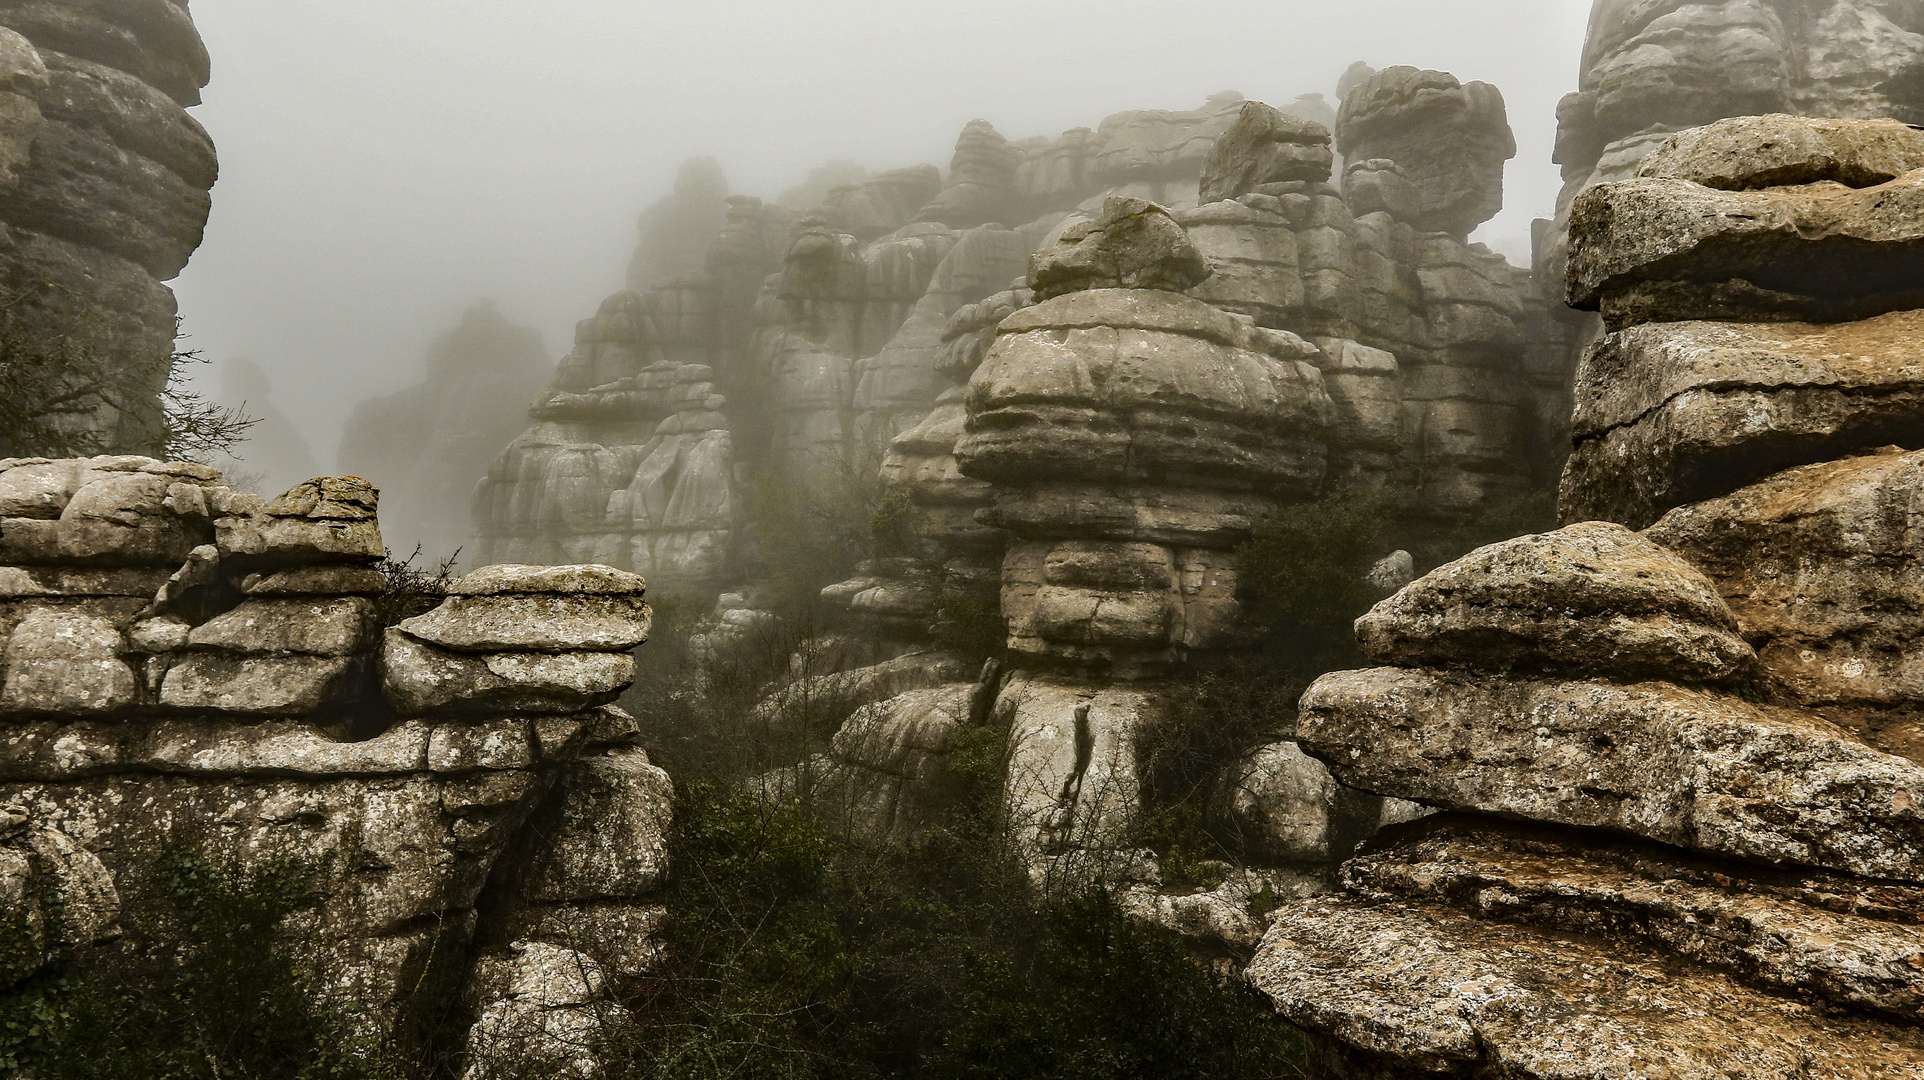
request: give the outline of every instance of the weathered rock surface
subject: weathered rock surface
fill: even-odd
[[[529,989],[540,965],[511,966],[506,984],[495,981],[500,953],[574,956],[577,969],[643,974],[654,961],[671,801],[669,780],[635,745],[635,720],[609,705],[634,679],[633,645],[647,632],[641,578],[602,566],[498,566],[466,580],[416,627],[481,652],[444,651],[392,626],[378,644],[388,582],[369,564],[381,552],[374,487],[356,478],[316,478],[272,499],[231,491],[206,467],[124,457],[0,462],[1,523],[9,562],[0,572],[0,808],[0,898],[27,918],[34,954],[25,970],[0,972],[0,988],[113,934],[160,935],[152,871],[158,858],[189,836],[206,859],[247,869],[276,858],[316,867],[315,903],[288,917],[286,934],[314,946],[306,957],[374,1033],[427,1000],[463,1002],[483,1044],[497,1027],[534,1016],[569,1039],[520,1048],[508,1071],[577,1069],[601,1014],[586,999],[550,1000]]]
[[[1261,190],[1265,185],[1305,181],[1319,184],[1329,180],[1333,161],[1329,131],[1321,125],[1289,115],[1263,103],[1244,102],[1235,123],[1217,139],[1204,166],[1200,184],[1200,202],[1206,204],[1230,199]]]
[[[1567,296],[1574,307],[1601,311],[1612,329],[1646,322],[1709,318],[1837,321],[1919,306],[1924,292],[1924,175],[1906,175],[1884,184],[1856,190],[1833,182],[1758,191],[1723,191],[1678,178],[1646,177],[1600,185],[1577,197],[1572,213]]]
[[[1924,952],[1924,891],[1913,886],[1820,872],[1779,871],[1698,857],[1664,846],[1600,838],[1580,831],[1442,814],[1344,865],[1343,878],[1350,891],[1373,900],[1437,903],[1486,919],[1582,934],[1632,939],[1730,972],[1761,988],[1815,994],[1831,1001],[1915,1023],[1924,1015],[1924,974],[1913,960]]]
[[[208,77],[208,57],[185,7],[161,0],[115,6],[60,0],[24,0],[0,5],[0,223],[0,287],[15,297],[7,312],[9,331],[26,347],[51,351],[64,339],[100,357],[107,368],[139,390],[81,420],[88,439],[101,450],[144,448],[155,440],[154,418],[176,331],[174,296],[161,282],[177,275],[201,240],[217,170],[212,141],[183,107],[196,103]]]
[[[1924,166],[1924,130],[1889,119],[1859,120],[1815,119],[1779,114],[1726,119],[1678,133],[1639,164],[1638,176],[1682,179],[1720,190],[1754,190],[1832,181],[1854,189],[1885,184]]]
[[[1502,209],[1503,164],[1517,153],[1501,92],[1481,81],[1463,84],[1447,73],[1397,66],[1373,74],[1344,97],[1335,130],[1338,151],[1346,158],[1345,188],[1378,189],[1395,184],[1401,196],[1379,195],[1370,210],[1397,208],[1398,215],[1424,231],[1444,232],[1461,240]]]
[[[1382,799],[1338,784],[1323,763],[1306,755],[1294,741],[1279,741],[1252,750],[1227,770],[1209,811],[1216,828],[1239,841],[1245,857],[1280,863],[1334,863],[1347,857],[1359,842],[1374,834],[1382,821]]]
[[[1911,343],[1924,327],[1924,314],[1905,311],[1842,324],[1698,322],[1647,324],[1604,336],[1587,354],[1578,375],[1574,450],[1563,479],[1563,508],[1568,520],[1604,519],[1644,528],[1675,506],[1721,496],[1787,467],[1827,461],[1864,448],[1915,442],[1924,425],[1924,361]]]
[[[1686,1080],[1912,1077],[1924,1068],[1924,1037],[1912,1026],[1823,1013],[1797,1001],[1755,991],[1717,972],[1685,965],[1654,951],[1514,928],[1443,909],[1334,896],[1293,905],[1277,919],[1246,976],[1292,1023],[1340,1042],[1328,1055],[1338,1074],[1467,1077],[1493,1074],[1539,1079],[1660,1075]]]
[[[1116,197],[1105,201],[1101,215],[1090,222],[1063,230],[1054,249],[1039,253],[1031,259],[1030,284],[1038,301],[1086,289],[1157,289],[1180,293],[1208,278],[1208,263],[1189,241],[1186,231],[1160,206],[1140,200]]]
[[[1914,733],[1914,703],[1921,692],[1913,660],[1923,628],[1915,581],[1917,538],[1909,523],[1924,476],[1924,455],[1891,451],[1792,469],[1724,497],[1673,510],[1648,533],[1702,569],[1728,601],[1745,637],[1757,646],[1767,700],[1816,709],[1872,745],[1913,758],[1924,757],[1924,745]]]
[[[1709,579],[1676,555],[1621,526],[1603,522],[1587,522],[1539,536],[1529,536],[1486,547],[1419,579],[1357,620],[1357,637],[1367,656],[1383,665],[1464,667],[1505,672],[1515,668],[1617,678],[1660,678],[1683,682],[1719,682],[1750,673],[1756,656],[1738,633],[1737,621]]]
[[[1877,877],[1924,880],[1924,824],[1916,794],[1924,775],[1910,760],[1879,752],[1814,714],[1789,707],[1764,706],[1663,683],[1558,682],[1406,669],[1374,669],[1325,675],[1303,697],[1297,737],[1349,786],[1447,807],[1623,832],[1707,853],[1774,864],[1810,865]]]

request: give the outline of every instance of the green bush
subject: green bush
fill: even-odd
[[[119,948],[98,950],[62,975],[9,993],[0,1008],[10,1023],[32,1023],[38,1030],[16,1044],[16,1058],[38,1080],[371,1080],[401,1075],[384,1062],[387,1055],[355,1034],[345,1011],[324,1003],[321,981],[277,931],[285,917],[308,904],[318,869],[291,861],[273,861],[251,869],[175,850],[161,857],[154,871],[155,919]]]

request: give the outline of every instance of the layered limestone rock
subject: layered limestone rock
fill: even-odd
[[[426,358],[427,380],[387,396],[362,401],[346,423],[336,461],[343,470],[375,480],[405,511],[388,514],[389,543],[402,553],[419,546],[440,558],[473,547],[468,505],[490,459],[522,431],[527,401],[551,375],[553,369],[538,332],[512,323],[489,301],[469,309],[458,326],[435,342]]]
[[[1765,116],[1684,133],[1646,159],[1644,178],[1603,185],[1578,200],[1571,269],[1573,303],[1628,280],[1676,285],[1590,349],[1577,390],[1578,443],[1562,487],[1564,530],[1488,547],[1417,581],[1358,621],[1359,642],[1379,668],[1326,675],[1303,696],[1297,739],[1345,784],[1458,812],[1383,836],[1343,868],[1344,892],[1280,910],[1248,976],[1284,1015],[1320,1037],[1333,1075],[1599,1077],[1640,1074],[1648,1061],[1686,1077],[1917,1076],[1924,1068],[1913,981],[1924,943],[1915,906],[1924,873],[1913,656],[1919,559],[1910,528],[1921,454],[1882,442],[1916,443],[1909,403],[1915,311],[1900,310],[1852,322],[1786,322],[1782,293],[1730,282],[1789,281],[1823,260],[1836,231],[1753,231],[1740,273],[1712,237],[1770,218],[1731,204],[1668,238],[1645,232],[1683,199],[1837,200],[1819,214],[1845,231],[1871,202],[1901,207],[1912,137],[1891,124]],[[1860,231],[1848,281],[1827,285],[1829,319],[1895,306],[1880,266],[1913,271],[1902,228]]]
[[[177,848],[242,869],[280,858],[315,868],[318,903],[290,916],[287,933],[316,944],[315,972],[376,1028],[453,999],[476,1024],[470,1074],[511,1049],[513,1069],[585,1069],[594,1030],[597,1000],[532,998],[527,988],[556,963],[632,976],[648,967],[671,808],[668,780],[636,746],[633,720],[607,704],[627,686],[649,620],[639,577],[607,567],[495,567],[454,582],[437,606],[406,619],[377,563],[384,551],[371,484],[352,476],[310,480],[271,500],[231,489],[208,467],[133,457],[0,461],[0,831],[0,890],[25,916],[40,959],[5,975],[9,984],[128,927],[151,934],[156,859]],[[510,1038],[531,1028],[555,1036],[546,1041]]]
[[[1503,164],[1517,153],[1502,96],[1495,86],[1477,81],[1464,85],[1447,73],[1397,66],[1375,73],[1347,91],[1336,124],[1337,149],[1345,158],[1344,188],[1351,207],[1359,214],[1386,211],[1425,232],[1441,232],[1461,240],[1503,208]]]
[[[101,449],[144,446],[155,441],[159,391],[168,375],[175,336],[175,300],[164,282],[178,275],[201,240],[218,169],[212,140],[186,112],[208,80],[208,57],[184,4],[152,0],[124,7],[75,2],[11,2],[0,5],[0,291],[12,298],[6,315],[22,344],[47,352],[70,339],[138,392],[84,422]]]

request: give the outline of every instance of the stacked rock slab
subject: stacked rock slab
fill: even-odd
[[[21,345],[51,352],[67,339],[102,359],[132,385],[154,395],[151,401],[128,400],[127,416],[108,411],[85,421],[102,450],[153,442],[160,390],[167,375],[175,336],[175,299],[164,283],[179,274],[201,241],[218,168],[212,140],[184,108],[198,103],[209,74],[209,58],[184,3],[150,0],[112,5],[62,0],[11,0],[0,4],[0,293],[12,297],[6,314]]]
[[[968,386],[966,432],[955,452],[962,474],[990,485],[987,520],[1012,536],[1002,567],[1002,613],[1019,672],[1002,688],[996,707],[1010,724],[1012,749],[1007,799],[1017,825],[1041,854],[1117,847],[1136,805],[1135,740],[1167,707],[1152,682],[1191,655],[1224,650],[1239,640],[1235,547],[1257,517],[1285,501],[1313,496],[1327,468],[1325,438],[1331,410],[1313,345],[1183,295],[1210,271],[1185,231],[1161,206],[1117,197],[1097,220],[1066,232],[1057,247],[1034,258],[1029,285],[1040,302],[1008,316]]]
[[[1300,742],[1346,784],[1454,811],[1382,836],[1342,870],[1345,891],[1282,909],[1247,976],[1286,1017],[1320,1037],[1326,1071],[1339,1076],[1693,1077],[1924,1076],[1918,969],[1924,955],[1924,838],[1915,718],[1920,698],[1906,659],[1917,648],[1915,511],[1924,417],[1908,396],[1917,329],[1897,287],[1918,263],[1903,217],[1917,135],[1901,124],[1766,117],[1724,121],[1675,136],[1646,159],[1642,178],[1601,185],[1577,199],[1568,292],[1573,305],[1602,306],[1613,329],[1591,349],[1576,389],[1578,445],[1564,480],[1564,529],[1491,546],[1422,578],[1357,622],[1360,644],[1379,668],[1326,675],[1301,700]],[[1823,274],[1857,266],[1854,294]],[[1691,229],[1652,230],[1691,213],[1709,207]],[[1857,256],[1826,264],[1844,235]],[[1894,214],[1882,228],[1864,228],[1865,214]]]
[[[605,567],[495,567],[452,583],[440,605],[405,620],[377,562],[383,555],[373,487],[351,476],[311,480],[271,500],[229,489],[211,468],[135,457],[0,461],[0,810],[0,891],[24,906],[43,963],[108,962],[116,928],[153,926],[156,859],[177,848],[244,868],[283,858],[315,867],[320,903],[291,916],[286,931],[318,946],[317,972],[377,1028],[459,999],[477,1020],[475,1062],[512,1053],[519,1068],[580,1057],[594,1002],[530,997],[525,987],[560,961],[615,977],[647,966],[670,807],[667,778],[634,745],[634,721],[607,704],[626,687],[649,620],[639,577]]]

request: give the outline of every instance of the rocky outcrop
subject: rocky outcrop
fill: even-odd
[[[175,334],[175,301],[165,282],[179,273],[201,240],[218,169],[211,139],[186,112],[208,80],[208,57],[184,4],[161,0],[119,6],[39,0],[0,4],[0,292],[13,297],[6,315],[21,346],[48,353],[68,339],[129,389],[83,423],[101,450],[147,446],[157,437],[158,394],[170,370]]]
[[[1517,153],[1501,93],[1492,85],[1475,81],[1466,85],[1447,73],[1398,66],[1371,75],[1345,94],[1335,128],[1337,149],[1346,160],[1345,195],[1358,215],[1384,210],[1425,232],[1440,232],[1462,240],[1503,208],[1503,164]]]
[[[638,225],[639,238],[628,268],[627,284],[630,289],[646,289],[665,279],[702,270],[709,243],[727,222],[728,183],[719,163],[713,158],[697,157],[685,161],[679,168],[672,191],[642,212]]]
[[[1879,441],[1916,437],[1905,415],[1912,310],[1843,323],[1776,322],[1783,309],[1759,290],[1683,288],[1592,347],[1577,388],[1578,447],[1563,481],[1564,530],[1489,547],[1417,581],[1358,621],[1359,641],[1379,668],[1325,675],[1302,698],[1297,740],[1347,785],[1457,811],[1380,837],[1342,869],[1344,893],[1283,908],[1247,974],[1285,1016],[1317,1035],[1333,1075],[1608,1077],[1659,1059],[1670,1076],[1915,1076],[1924,1066],[1912,978],[1924,941],[1913,906],[1924,879],[1915,689],[1909,679],[1918,566],[1909,522],[1920,455]],[[1571,269],[1573,303],[1634,262],[1605,257],[1666,240],[1639,234],[1679,198],[1842,199],[1869,190],[1900,206],[1905,136],[1885,122],[1806,121],[1772,115],[1682,134],[1646,159],[1647,177],[1602,185],[1578,200]],[[1800,274],[1827,239],[1812,227],[1806,236],[1755,239],[1745,274]],[[1728,272],[1717,248],[1682,238],[1653,280],[1702,282]],[[1853,267],[1909,264],[1898,232],[1867,234]],[[1867,272],[1822,315],[1847,316],[1883,286]]]
[[[426,357],[427,380],[387,396],[361,402],[345,426],[336,461],[343,470],[375,480],[403,510],[390,513],[386,523],[390,543],[403,555],[418,546],[439,558],[473,548],[469,519],[470,501],[491,457],[515,438],[525,422],[527,401],[551,375],[553,369],[538,332],[511,323],[492,303],[484,302],[470,309],[456,328],[436,341]]]
[[[431,1002],[464,1001],[475,1026],[470,1073],[512,1049],[514,1067],[580,1066],[591,1038],[519,1044],[507,1036],[525,1029],[593,1035],[595,1000],[545,997],[528,989],[557,966],[634,976],[648,966],[671,802],[667,779],[634,744],[634,721],[606,703],[627,686],[648,620],[639,577],[606,567],[495,567],[452,583],[440,605],[403,621],[377,562],[384,552],[371,485],[351,476],[308,481],[273,499],[232,490],[208,467],[134,457],[0,461],[0,863],[0,891],[22,915],[38,961],[3,974],[10,984],[127,927],[153,934],[157,858],[178,850],[245,868],[280,859],[313,868],[317,903],[290,917],[287,932],[315,945],[314,970],[373,1026],[392,1024]]]

